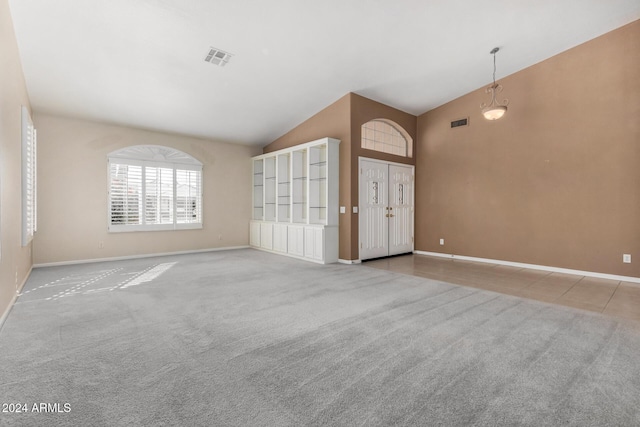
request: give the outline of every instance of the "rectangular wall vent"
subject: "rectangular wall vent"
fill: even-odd
[[[464,126],[468,126],[468,118],[463,118],[457,120],[451,121],[451,128],[454,128]]]
[[[230,59],[233,55],[229,53],[216,48],[211,47],[208,53],[205,58],[205,61],[221,67],[223,67],[228,63]]]

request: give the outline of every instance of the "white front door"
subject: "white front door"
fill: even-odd
[[[413,251],[413,236],[414,190],[413,167],[409,166],[401,166],[389,164],[389,189],[390,193],[389,202],[389,255],[394,255]]]
[[[408,166],[364,159],[360,159],[359,196],[359,231],[360,241],[359,258],[363,260],[409,252],[413,251],[413,214],[414,210],[413,195],[413,166]]]
[[[360,259],[374,258],[388,255],[388,221],[385,216],[388,211],[388,164],[373,162],[360,159],[359,208]]]

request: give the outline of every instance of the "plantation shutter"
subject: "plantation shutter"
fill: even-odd
[[[143,173],[142,166],[114,163],[110,163],[110,182],[109,187],[111,204],[110,208],[111,216],[111,224],[128,225],[134,225],[141,224],[142,215],[141,214]]]
[[[176,186],[177,209],[176,211],[178,223],[201,223],[201,218],[202,210],[201,206],[202,202],[201,197],[202,192],[201,187],[201,171],[197,170],[188,170],[178,169],[176,172]]]
[[[174,230],[202,228],[202,163],[185,153],[168,147],[149,145],[139,145],[124,148],[108,154],[109,184],[108,192],[109,218],[109,232]]]
[[[22,245],[25,246],[32,240],[37,228],[37,166],[36,162],[37,156],[37,133],[34,127],[28,109],[22,106]]]
[[[145,224],[173,224],[174,203],[173,184],[173,169],[147,166],[145,170]]]

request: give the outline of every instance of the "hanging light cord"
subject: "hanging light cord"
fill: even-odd
[[[495,86],[496,64],[496,54],[494,51],[493,56],[493,86]]]
[[[493,73],[493,84],[487,89],[487,93],[490,89],[491,95],[491,101],[489,105],[490,106],[494,106],[497,104],[496,97],[496,92],[498,88],[496,84],[495,76],[496,72],[496,49],[495,49],[491,52],[493,55],[493,66],[494,64]]]

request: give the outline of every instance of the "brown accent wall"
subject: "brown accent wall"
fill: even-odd
[[[359,157],[364,157],[412,165],[416,165],[416,153],[417,117],[413,115],[356,94],[351,93],[351,138],[352,142],[351,169],[351,198],[355,207],[359,202],[359,174],[358,161]],[[371,120],[380,118],[391,120],[404,128],[413,140],[413,157],[409,158],[361,148],[361,126]],[[351,255],[350,259],[359,259],[359,219],[357,214],[351,214]]]
[[[327,137],[338,139],[348,144],[339,144],[342,146],[348,146],[350,141],[350,132],[349,115],[351,98],[349,93],[277,139],[263,148],[263,153],[273,152],[274,151],[295,146],[304,143]]]
[[[498,81],[504,86],[503,95],[511,100],[506,117],[495,122],[484,121],[478,105],[488,99],[484,87],[418,117],[417,175],[416,250],[422,250],[640,277],[640,20],[613,31]],[[470,116],[470,126],[450,130],[450,120]],[[622,264],[622,253],[632,254],[633,264]],[[439,238],[445,238],[445,246],[439,246]]]
[[[341,141],[339,151],[340,160],[339,169],[339,206],[351,206],[350,180],[351,168],[350,162],[345,160],[351,157],[351,143],[350,110],[351,96],[347,94],[276,140],[264,147],[263,152],[266,153],[327,137],[335,138]],[[339,214],[339,259],[350,259],[351,235],[351,224],[349,220],[344,218],[346,214]]]
[[[402,126],[414,140],[414,154],[417,123],[417,117],[380,103],[355,94],[349,93],[264,148],[264,153],[290,147],[324,137],[331,137],[341,140],[340,149],[340,175],[339,204],[346,207],[346,214],[340,214],[339,233],[339,258],[345,260],[358,260],[358,244],[359,240],[358,215],[352,213],[352,206],[358,206],[358,157],[360,156],[415,165],[415,158],[406,158],[361,148],[361,125],[373,119],[382,118],[391,120]]]

